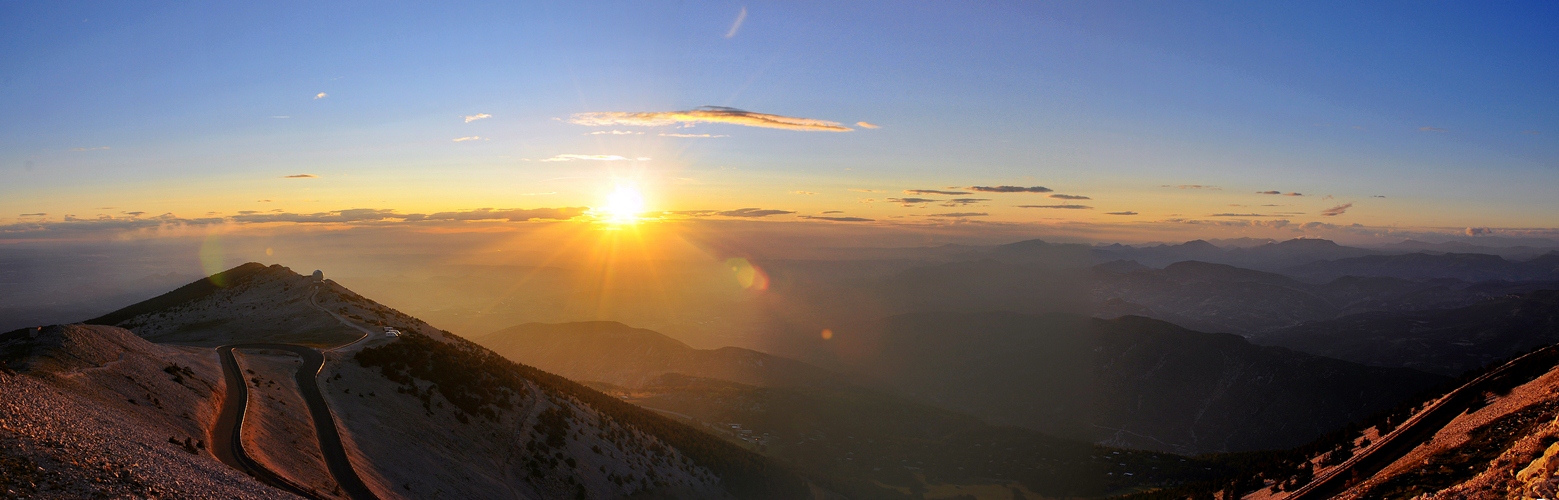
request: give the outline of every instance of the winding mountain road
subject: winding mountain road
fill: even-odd
[[[323,352],[311,347],[292,344],[262,343],[246,343],[220,346],[217,350],[221,360],[228,391],[214,434],[213,451],[221,461],[268,484],[307,498],[322,499],[319,494],[289,481],[255,461],[244,451],[241,436],[243,419],[247,408],[247,383],[232,353],[233,349],[262,349],[286,351],[298,355],[303,361],[294,376],[301,395],[308,407],[320,448],[330,474],[348,497],[354,500],[378,500],[375,494],[366,486],[353,468],[342,443],[331,412],[316,381],[325,361]],[[351,343],[331,349],[336,350],[362,342],[372,337],[373,332],[354,324],[314,303],[318,288],[310,295],[310,304],[334,317],[346,325],[364,332],[364,336]]]
[[[246,346],[220,346],[218,350],[227,387],[227,395],[214,429],[212,452],[222,462],[267,484],[312,500],[324,498],[312,490],[293,483],[264,467],[248,456],[242,446],[241,433],[243,419],[247,405],[247,385],[231,352],[234,347]]]

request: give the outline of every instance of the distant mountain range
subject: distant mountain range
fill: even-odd
[[[709,350],[699,350],[656,332],[634,328],[615,322],[598,321],[554,324],[528,323],[475,338],[476,342],[510,359],[576,380],[600,382],[633,388],[659,382],[662,374],[673,373],[768,387],[837,385],[844,382],[840,376],[800,362],[747,349],[732,347]]]
[[[1375,366],[1407,367],[1453,376],[1537,347],[1559,343],[1559,290],[1545,290],[1517,296],[1505,297],[1457,309],[1408,312],[1376,312],[1353,315],[1333,320],[1315,322],[1253,337],[1257,342]]]
[[[1195,332],[1161,321],[1138,317],[1103,320],[1068,314],[1029,315],[1009,313],[922,313],[896,316],[857,327],[837,329],[829,340],[797,332],[797,356],[821,366],[862,375],[941,407],[975,415],[996,424],[1022,426],[1057,435],[1117,446],[1188,454],[1280,448],[1296,445],[1445,381],[1444,377],[1406,369],[1369,367],[1280,348],[1255,346],[1234,335]]]
[[[1189,454],[1279,448],[1296,445],[1446,380],[1442,377],[1405,369],[1373,368],[1277,348],[1255,346],[1234,335],[1200,333],[1138,316],[1104,321],[1064,313],[1038,316],[1007,313],[924,313],[892,317],[865,327],[838,329],[826,340],[813,334],[794,354],[840,373],[745,349],[695,350],[655,332],[609,323],[524,325],[479,338],[481,342],[510,357],[579,380],[603,381],[635,394],[649,386],[666,393],[663,376],[677,373],[792,391],[841,390],[840,378],[847,375],[858,391],[868,387],[908,396],[945,409],[977,416],[995,424],[1022,427],[1057,436],[1115,446]]]
[[[1470,282],[1448,278],[1420,279],[1344,276],[1319,284],[1308,283],[1280,274],[1249,270],[1228,265],[1191,261],[1178,262],[1161,269],[1152,269],[1125,260],[1094,266],[1090,289],[1096,304],[1090,314],[1107,318],[1131,314],[1156,318],[1199,330],[1253,335],[1292,327],[1306,322],[1328,320],[1351,314],[1378,311],[1400,312],[1461,307],[1512,294],[1559,288],[1559,281],[1504,281]],[[1453,256],[1426,256],[1437,261],[1457,258]]]
[[[1283,273],[1301,279],[1314,282],[1326,282],[1345,276],[1376,277],[1389,277],[1413,280],[1438,279],[1455,279],[1472,282],[1496,280],[1514,281],[1533,280],[1559,280],[1559,253],[1550,253],[1525,261],[1512,261],[1496,255],[1465,253],[1428,254],[1423,252],[1398,255],[1375,255],[1313,262],[1284,269]]]
[[[1098,447],[1082,441],[1056,438],[1029,429],[989,426],[974,417],[920,403],[891,392],[854,385],[837,374],[793,360],[734,347],[711,350],[695,350],[657,332],[609,322],[522,325],[481,336],[477,340],[512,359],[581,381],[640,405],[662,411],[742,442],[817,476],[829,477],[835,488],[853,498],[869,498],[883,495],[871,481],[914,490],[929,483],[978,484],[983,478],[1009,481],[1036,496],[1091,496],[1197,476],[1205,470],[1172,455]]]

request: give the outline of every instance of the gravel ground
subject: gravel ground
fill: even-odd
[[[153,345],[119,328],[71,325],[50,327],[0,339],[0,359],[19,345],[32,348],[20,361],[14,355],[0,372],[0,498],[178,498],[183,499],[296,498],[260,483],[218,462],[205,446],[222,389],[214,353]],[[171,361],[188,370],[165,371]]]

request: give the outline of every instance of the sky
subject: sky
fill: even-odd
[[[1030,237],[1131,242],[1239,236],[1390,240],[1439,234],[1559,237],[1559,5],[1543,2],[1208,3],[1078,2],[772,2],[419,4],[378,2],[157,5],[116,2],[45,3],[10,1],[0,7],[0,241],[177,236],[245,228],[403,226],[434,231],[494,231],[540,224],[598,225],[613,193],[632,192],[643,201],[643,226],[720,228],[720,221],[763,223],[794,233],[891,235],[938,233],[949,239],[1015,240]]]

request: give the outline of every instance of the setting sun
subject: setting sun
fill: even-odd
[[[615,223],[630,223],[636,221],[644,209],[644,198],[634,186],[619,185],[614,192],[607,196],[605,206],[600,209],[607,221]]]

